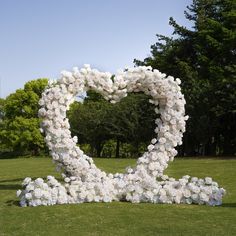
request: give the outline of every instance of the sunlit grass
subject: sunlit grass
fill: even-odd
[[[16,196],[16,190],[21,188],[20,182],[27,176],[34,177],[45,177],[48,175],[53,175],[60,179],[60,174],[55,172],[51,159],[47,158],[23,158],[19,159],[0,160],[0,235],[89,235],[185,235],[218,235],[236,235],[236,160],[192,159],[176,159],[169,167],[166,172],[169,175],[177,178],[187,174],[200,177],[210,176],[228,191],[224,199],[223,205],[219,207],[215,207],[192,205],[178,205],[138,204],[133,204],[125,202],[101,203],[87,203],[75,205],[59,205],[47,207],[42,206],[33,208],[31,207],[23,208],[19,207]],[[135,164],[135,159],[94,159],[97,166],[108,172],[123,172],[126,166]]]

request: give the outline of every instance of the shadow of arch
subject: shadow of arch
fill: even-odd
[[[222,207],[235,208],[236,208],[236,203],[224,203],[220,206]]]
[[[0,184],[0,191],[3,190],[17,190],[22,188],[22,185],[20,184]]]
[[[25,179],[23,178],[19,178],[15,179],[10,179],[6,180],[6,179],[4,180],[0,180],[0,183],[11,182],[21,181],[21,182]]]
[[[5,202],[7,206],[20,206],[20,201],[16,200],[9,200]]]

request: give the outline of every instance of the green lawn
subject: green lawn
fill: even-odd
[[[183,235],[193,236],[214,235],[218,236],[223,235],[236,235],[236,160],[197,159],[199,160],[189,159],[185,160],[177,159],[172,163],[166,172],[169,175],[177,178],[187,174],[200,177],[212,176],[222,186],[227,190],[223,205],[218,207],[214,207],[193,205],[163,205],[143,203],[141,204],[133,204],[124,202],[102,203],[87,203],[75,205],[63,205],[32,207],[23,208],[19,207],[16,196],[16,190],[21,188],[20,184],[23,179],[28,176],[35,178],[49,175],[60,176],[54,171],[54,167],[49,158],[22,158],[20,159],[10,159],[0,160],[0,235],[33,235],[65,235],[69,236],[74,235],[130,235],[134,236],[139,235],[172,235],[176,236]],[[95,162],[101,168],[109,172],[123,171],[125,166],[134,164],[135,160],[96,159]]]

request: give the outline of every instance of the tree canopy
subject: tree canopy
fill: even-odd
[[[4,101],[2,98],[0,107],[1,119],[0,123],[1,127],[0,134],[0,145],[6,149],[14,152],[23,154],[26,153],[30,153],[35,155],[39,154],[40,150],[44,150],[45,148],[44,140],[39,130],[40,125],[40,121],[38,117],[38,111],[39,107],[38,103],[41,96],[41,94],[48,83],[48,79],[39,79],[37,80],[30,81],[25,84],[24,89],[19,89],[14,93],[10,94]]]

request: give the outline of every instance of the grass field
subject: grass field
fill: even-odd
[[[0,235],[25,235],[35,236],[38,235],[65,235],[69,236],[74,235],[133,235],[156,235],[160,236],[165,235],[172,235],[176,236],[185,235],[192,236],[196,235],[201,236],[212,235],[221,236],[231,236],[236,235],[236,160],[195,159],[177,159],[171,164],[166,172],[169,175],[177,178],[187,174],[200,177],[212,176],[223,187],[227,190],[227,194],[224,199],[222,206],[215,207],[192,205],[167,205],[143,203],[141,204],[133,204],[124,202],[102,203],[87,203],[75,205],[63,205],[31,207],[23,208],[19,207],[16,196],[16,190],[21,188],[21,183],[24,178],[28,176],[35,178],[49,175],[60,176],[54,171],[54,167],[49,158],[22,158],[20,159],[10,159],[0,160]],[[128,165],[134,165],[135,160],[128,159],[95,159],[96,165],[108,172],[121,172]]]

